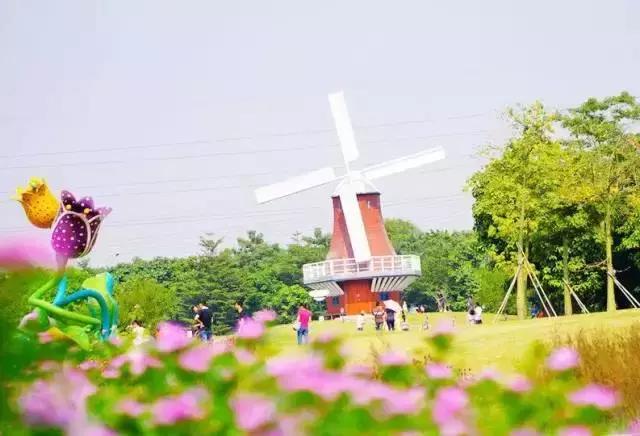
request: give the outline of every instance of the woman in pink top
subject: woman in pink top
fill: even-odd
[[[299,308],[297,318],[299,325],[297,332],[297,339],[298,345],[304,344],[308,344],[309,323],[312,315],[310,311],[306,308],[304,304],[301,304]]]

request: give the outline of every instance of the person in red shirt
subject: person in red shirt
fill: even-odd
[[[297,335],[297,341],[298,345],[304,344],[308,344],[309,324],[312,313],[308,310],[305,304],[301,304],[299,308],[297,318],[298,324]]]

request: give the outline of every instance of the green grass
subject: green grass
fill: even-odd
[[[494,323],[494,314],[485,314],[483,325],[469,325],[466,320],[466,313],[428,314],[432,328],[440,321],[454,318],[456,326],[456,337],[451,363],[457,367],[473,370],[488,366],[507,371],[517,368],[530,345],[536,341],[551,341],[555,338],[579,333],[586,334],[604,329],[611,330],[627,327],[640,319],[640,310],[625,310],[612,313],[598,313],[568,317],[533,319],[521,321],[511,319]],[[372,349],[382,351],[388,348],[419,355],[426,336],[430,333],[422,330],[421,325],[425,315],[411,314],[408,319],[411,329],[407,331],[384,332],[376,332],[372,323],[367,324],[362,332],[357,332],[354,322],[342,322],[338,320],[321,322],[315,321],[310,325],[310,339],[323,332],[332,332],[344,338],[347,350],[354,361],[368,361],[372,355]],[[295,354],[308,352],[308,347],[297,347],[295,335],[291,325],[283,325],[270,328],[270,338],[275,347],[285,354]]]

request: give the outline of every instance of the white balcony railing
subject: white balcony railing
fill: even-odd
[[[419,255],[391,255],[389,256],[377,256],[373,257],[367,261],[358,263],[353,258],[345,259],[335,259],[303,265],[303,275],[305,284],[322,282],[327,281],[339,281],[352,279],[391,276],[417,276],[421,275],[421,267]]]

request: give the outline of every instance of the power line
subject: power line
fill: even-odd
[[[6,155],[0,157],[5,158],[15,158],[67,154],[121,151],[160,148],[179,146],[187,146],[191,145],[220,143],[251,140],[274,137],[283,137],[322,134],[335,132],[335,128],[324,128],[322,129],[313,129],[253,135],[249,136],[228,137],[211,139],[185,141],[165,143],[118,146],[110,146],[91,149],[67,150],[27,153],[12,156]],[[437,119],[403,120],[395,122],[383,123],[369,125],[355,126],[353,127],[358,130],[392,127],[404,125],[421,124],[445,120],[467,119],[476,118],[489,114],[490,112],[479,113],[441,118]]]
[[[338,148],[338,144],[320,146],[286,147],[256,150],[226,151],[164,157],[153,157],[141,159],[141,161],[147,162],[185,160],[199,158],[223,156],[254,155],[258,153],[269,153],[299,151],[324,148]],[[0,167],[0,170],[33,169],[87,166],[128,164],[136,161],[127,159],[121,160],[86,161],[82,162],[67,162],[51,164],[37,165],[28,165],[8,166]],[[398,141],[444,137],[470,135],[476,135],[488,133],[488,130],[475,130],[475,131],[438,134],[415,137],[393,138],[368,141],[359,141],[364,144],[386,143]]]

